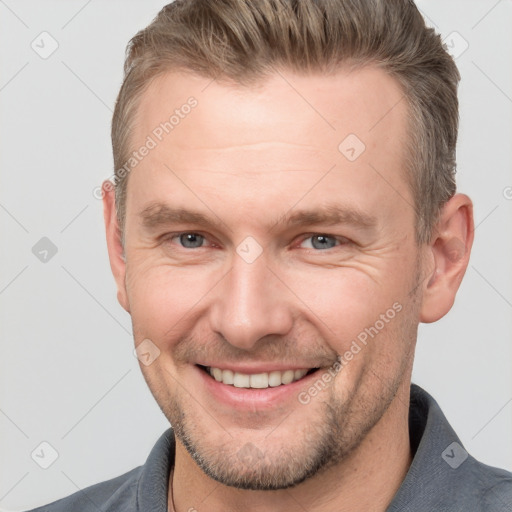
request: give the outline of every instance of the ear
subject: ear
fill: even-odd
[[[468,264],[474,236],[473,204],[470,198],[463,194],[456,194],[446,203],[442,209],[439,220],[434,229],[432,239],[427,248],[426,260],[431,262],[428,276],[424,282],[423,299],[420,315],[420,321],[426,323],[434,322],[446,315],[453,305],[458,290]]]
[[[121,241],[121,232],[119,226],[116,210],[115,197],[115,190],[111,181],[107,180],[102,183],[103,201],[104,217],[106,232],[106,239],[111,269],[117,285],[117,297],[120,304],[128,313],[130,312],[128,299],[125,280],[126,272],[126,266],[123,247]]]

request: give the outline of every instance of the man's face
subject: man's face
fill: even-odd
[[[419,250],[415,244],[413,197],[405,179],[407,127],[405,98],[396,82],[379,70],[369,68],[327,76],[301,77],[288,72],[276,73],[257,87],[245,88],[173,72],[154,81],[142,98],[132,137],[133,150],[141,147],[150,135],[157,143],[131,172],[128,180],[125,237],[126,274],[119,298],[132,317],[135,342],[158,347],[160,354],[150,365],[140,365],[149,386],[181,442],[206,473],[225,484],[254,489],[284,488],[299,482],[349,455],[377,423],[407,407],[397,390],[409,379],[420,308]],[[169,134],[155,129],[179,109]],[[181,108],[191,96],[198,102],[193,108]]]

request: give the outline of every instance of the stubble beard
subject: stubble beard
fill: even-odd
[[[334,396],[335,385],[323,391],[330,397],[320,404],[311,420],[300,428],[300,435],[286,436],[287,443],[276,447],[272,442],[272,430],[265,442],[251,441],[250,433],[244,440],[233,438],[215,444],[211,442],[208,427],[201,423],[201,417],[196,421],[189,415],[182,399],[165,400],[162,410],[172,425],[175,435],[202,471],[212,479],[225,485],[241,489],[265,491],[291,488],[343,462],[361,443],[386,412],[396,395],[409,367],[404,363],[391,382],[377,382],[378,395],[359,386],[359,391],[344,399]],[[360,380],[377,379],[371,368],[362,373]],[[293,413],[276,429],[281,429],[294,422]]]

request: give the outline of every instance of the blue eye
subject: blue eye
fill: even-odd
[[[182,246],[186,248],[197,248],[202,246],[204,241],[205,240],[203,236],[196,233],[183,233],[179,235],[179,240]]]
[[[316,234],[309,237],[304,240],[301,245],[304,247],[304,243],[306,248],[311,248],[319,250],[323,250],[332,248],[338,245],[339,241],[335,237],[327,235],[320,234]]]

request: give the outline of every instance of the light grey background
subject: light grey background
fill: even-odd
[[[134,357],[130,318],[117,303],[115,285],[109,269],[102,219],[102,205],[92,192],[113,172],[109,135],[111,112],[121,80],[125,45],[131,36],[151,20],[164,2],[115,0],[22,1],[0,0],[0,73],[1,151],[0,223],[2,231],[0,285],[0,323],[2,348],[0,363],[0,510],[16,511],[45,503],[124,472],[144,462],[152,445],[168,425],[147,388]],[[488,464],[512,469],[512,174],[512,73],[509,59],[512,52],[512,2],[508,0],[422,1],[418,4],[430,24],[439,29],[456,55],[461,74],[461,121],[458,167],[459,190],[469,194],[475,201],[476,239],[469,267],[453,311],[437,324],[420,326],[414,380],[435,395],[469,452]],[[48,237],[59,251],[43,263],[31,250],[42,237]],[[51,462],[52,449],[40,442],[48,442],[59,456],[47,470],[35,463]],[[40,53],[49,52],[55,39],[59,48],[45,60],[31,47],[32,41]]]

